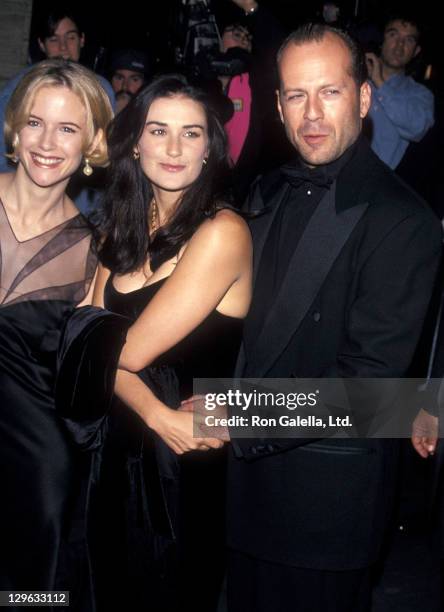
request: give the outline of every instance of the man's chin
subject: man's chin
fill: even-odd
[[[305,151],[299,150],[299,153],[302,160],[306,165],[314,167],[324,165],[329,163],[335,159],[335,157],[333,153],[329,151],[324,151],[320,150],[316,151]]]
[[[390,68],[395,69],[404,69],[407,63],[404,59],[397,59],[395,58],[391,60],[389,64],[388,64]]]

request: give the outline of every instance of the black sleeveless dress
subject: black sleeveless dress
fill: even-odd
[[[225,449],[218,451],[194,452],[179,457],[179,493],[177,517],[177,582],[173,577],[169,588],[177,589],[177,610],[191,609],[195,611],[210,612],[216,608],[224,571],[225,538]],[[243,320],[224,315],[215,310],[185,338],[156,360],[150,367],[151,372],[164,367],[172,368],[177,377],[179,400],[185,400],[193,394],[193,378],[230,378],[233,374],[241,339]],[[110,277],[105,290],[105,308],[135,320],[164,283],[165,279],[130,293],[121,293],[116,290]]]
[[[0,485],[2,493],[0,508],[0,590],[52,590],[58,588],[58,572],[63,555],[68,549],[64,546],[72,509],[71,499],[76,490],[77,480],[72,448],[60,418],[55,413],[53,395],[57,347],[64,319],[85,296],[93,277],[97,261],[91,249],[91,231],[86,221],[79,215],[41,234],[23,241],[17,239],[0,199]]]
[[[151,367],[156,367],[160,365],[168,365],[174,367],[179,381],[181,400],[186,399],[192,395],[192,388],[193,378],[230,378],[233,373],[240,345],[243,320],[225,315],[214,310],[201,324],[179,343],[161,356]],[[121,293],[116,290],[110,277],[105,288],[105,309],[123,315],[135,321],[166,280],[162,279],[157,282],[128,293]],[[180,317],[180,311],[176,316]]]
[[[169,612],[215,612],[224,573],[225,536],[225,451],[197,451],[178,456],[130,410],[113,395],[115,369],[128,327],[137,318],[166,279],[123,295],[115,289],[111,277],[105,288],[105,310],[92,307],[78,309],[70,319],[66,328],[59,355],[60,366],[56,394],[58,408],[79,448],[89,456],[91,466],[86,507],[86,528],[94,611],[105,612],[112,608]],[[215,310],[185,338],[138,374],[160,400],[173,409],[193,393],[193,378],[230,378],[233,373],[241,339],[243,321],[220,313]]]

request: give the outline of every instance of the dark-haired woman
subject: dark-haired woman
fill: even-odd
[[[193,377],[231,377],[240,343],[242,322],[248,310],[251,297],[252,256],[250,234],[245,222],[222,202],[218,192],[226,158],[224,130],[207,105],[204,95],[177,76],[164,76],[149,84],[115,119],[108,134],[111,183],[105,197],[104,241],[100,253],[101,262],[94,290],[94,304],[128,318],[131,324],[125,336],[120,328],[123,347],[118,362],[115,392],[132,411],[113,405],[109,415],[76,435],[100,457],[93,479],[93,525],[90,541],[93,571],[100,609],[118,596],[117,590],[105,592],[104,584],[130,585],[133,606],[151,605],[151,609],[207,611],[215,610],[223,571],[223,461],[218,451],[194,452],[222,446],[219,440],[193,437],[193,414],[176,408],[192,394]],[[107,536],[111,539],[122,563],[104,558]],[[116,525],[130,517],[134,520],[119,543]],[[108,347],[99,354],[111,355],[116,347],[110,345],[110,338],[119,336],[99,329]],[[116,487],[121,486],[125,499],[124,510],[116,508]],[[87,321],[86,343],[94,336]]]

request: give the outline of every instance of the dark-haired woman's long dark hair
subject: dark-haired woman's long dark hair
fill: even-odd
[[[217,117],[212,111],[203,92],[192,86],[180,75],[166,75],[156,79],[146,87],[115,117],[108,130],[108,142],[110,163],[109,172],[109,185],[103,198],[104,212],[103,233],[105,237],[100,252],[101,263],[115,273],[123,274],[139,270],[149,257],[152,271],[176,255],[206,217],[214,215],[222,194],[222,185],[228,165],[227,161],[225,132]],[[196,181],[183,193],[171,219],[155,233],[151,241],[148,230],[148,208],[154,194],[149,180],[143,173],[140,162],[134,159],[134,150],[140,139],[145,125],[148,110],[154,99],[176,96],[187,97],[201,104],[206,114],[208,129],[208,159]]]

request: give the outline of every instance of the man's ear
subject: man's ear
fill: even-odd
[[[419,45],[417,45],[414,53],[413,57],[416,57],[421,51],[421,46]]]
[[[280,91],[276,89],[277,110],[278,108],[279,115],[282,123],[284,123],[284,121],[281,103],[280,96]]]
[[[43,42],[39,37],[38,39],[38,43],[40,50],[44,53],[46,53],[45,47]]]
[[[360,86],[360,114],[361,120],[367,115],[370,108],[371,102],[371,88],[367,80]]]
[[[80,48],[83,48],[85,43],[85,34],[82,32],[80,36]]]

